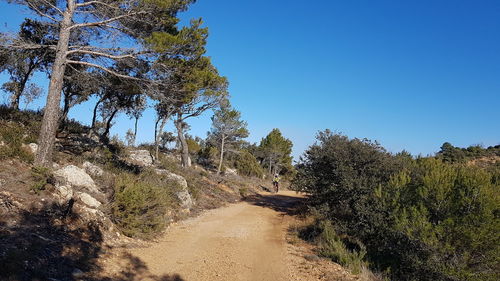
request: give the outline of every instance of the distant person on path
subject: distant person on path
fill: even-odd
[[[279,190],[279,184],[280,178],[278,174],[279,173],[276,173],[273,178],[273,187],[275,188],[276,192],[277,194]]]

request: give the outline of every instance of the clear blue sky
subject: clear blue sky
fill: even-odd
[[[345,133],[351,137],[366,137],[378,141],[393,153],[405,149],[414,154],[429,154],[438,151],[441,144],[447,141],[458,146],[466,146],[474,144],[495,145],[500,143],[500,0],[421,0],[417,1],[383,0],[307,1],[283,0],[266,1],[200,0],[181,16],[185,19],[202,17],[210,30],[208,53],[222,74],[228,77],[233,104],[248,122],[251,135],[249,141],[257,142],[273,128],[278,128],[294,142],[294,155],[298,156],[313,142],[316,132],[327,128]],[[0,5],[2,30],[16,30],[15,23],[22,15],[3,1]],[[152,140],[153,115],[150,110],[140,122],[139,140]],[[202,118],[193,120],[191,134],[204,137],[210,126],[209,113]],[[124,117],[120,117],[113,132],[122,135],[133,124]],[[89,105],[83,105],[73,111],[72,116],[87,121]],[[1,83],[6,76],[0,76]]]

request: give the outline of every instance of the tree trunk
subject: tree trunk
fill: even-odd
[[[22,80],[19,84],[17,88],[17,90],[14,94],[12,98],[11,107],[14,109],[19,110],[20,103],[20,99],[25,88],[29,78],[31,74],[37,65],[30,58],[30,64],[28,70],[25,74]]]
[[[165,125],[168,119],[168,118],[165,117],[161,119],[161,121],[159,129],[155,131],[155,160],[158,161],[159,157],[159,144],[161,136],[162,133]],[[157,125],[160,120],[159,118],[158,120],[155,127],[157,127]]]
[[[61,131],[64,131],[66,127],[68,112],[69,114],[70,104],[70,97],[63,92],[64,94],[64,101],[63,110],[59,120],[60,124],[62,124]]]
[[[160,118],[158,117],[156,120],[154,130],[154,136],[155,144],[157,143],[158,133],[158,123],[160,122]]]
[[[217,174],[218,176],[221,172],[223,161],[224,150],[225,140],[225,136],[222,136],[221,146],[220,157],[219,165],[218,167]]]
[[[94,130],[96,125],[97,118],[97,114],[98,106],[99,106],[101,102],[102,103],[104,99],[103,98],[99,99],[94,107],[93,112],[92,122],[91,125],[91,129]]]
[[[134,142],[133,144],[135,147],[137,134],[138,126],[138,122],[139,118],[137,117],[135,117],[134,133]]]
[[[106,123],[105,130],[103,134],[101,139],[103,140],[104,144],[109,144],[109,134],[111,126],[112,120],[113,120],[115,116],[118,111],[118,109],[115,109],[109,117]]]
[[[63,85],[63,80],[65,71],[67,54],[71,30],[70,29],[75,9],[75,4],[74,0],[67,0],[67,8],[60,26],[59,39],[56,49],[56,57],[52,68],[51,77],[48,94],[39,136],[38,141],[38,148],[34,164],[38,166],[50,167],[52,163],[52,157],[56,131],[58,127],[60,108],[61,93]]]
[[[191,165],[191,160],[189,156],[189,150],[187,142],[183,133],[182,123],[182,119],[178,118],[175,123],[176,129],[177,127],[178,136],[181,147],[181,155],[182,163],[183,167],[190,167]]]
[[[11,98],[11,108],[16,109],[14,110],[19,110],[20,101],[21,93],[20,89],[17,89],[17,90],[13,95]]]

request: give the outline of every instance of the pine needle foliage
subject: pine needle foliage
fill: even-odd
[[[331,222],[338,234],[357,239],[366,247],[365,261],[379,270],[389,273],[392,280],[500,280],[499,258],[500,251],[500,188],[497,178],[498,172],[494,167],[486,168],[444,161],[439,157],[413,158],[406,153],[391,154],[378,144],[369,140],[351,139],[345,136],[326,131],[318,134],[318,142],[309,148],[298,167],[298,175],[292,185],[296,190],[304,191],[310,194],[310,204],[321,212],[322,216]],[[335,238],[330,244],[335,247]]]

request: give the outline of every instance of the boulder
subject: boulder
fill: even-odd
[[[97,209],[88,207],[84,205],[77,205],[77,211],[82,217],[84,219],[88,221],[102,221],[106,219],[104,213]]]
[[[184,189],[186,189],[189,187],[185,178],[179,175],[172,173],[167,170],[161,169],[156,169],[155,171],[158,175],[162,175],[166,176],[167,179],[174,181],[180,186]]]
[[[237,170],[235,169],[227,168],[227,166],[224,173],[227,175],[238,175]]]
[[[55,188],[56,192],[55,193],[56,197],[59,199],[59,203],[63,204],[70,200],[73,196],[74,193],[72,188],[70,186],[60,185],[56,185]]]
[[[80,187],[92,192],[98,193],[99,191],[92,178],[82,169],[73,165],[68,165],[54,172],[54,176],[56,180],[59,185],[68,185],[72,187]]]
[[[87,222],[91,222],[98,225],[100,230],[102,231],[103,237],[107,243],[112,242],[117,238],[116,230],[114,225],[112,221],[101,211],[97,209],[89,207],[83,204],[76,203],[74,209],[74,211],[78,213],[80,219]]]
[[[184,189],[175,193],[176,196],[179,200],[181,204],[180,204],[183,209],[189,209],[194,205],[193,200],[187,189]]]
[[[28,144],[28,147],[33,154],[36,154],[38,150],[38,145],[35,143],[32,143]]]
[[[155,171],[158,175],[162,175],[166,176],[167,179],[174,181],[181,187],[181,190],[176,192],[175,194],[176,196],[179,200],[183,209],[187,209],[191,208],[194,204],[193,200],[188,190],[188,186],[187,182],[185,178],[179,175],[175,174],[163,169],[156,169]]]
[[[152,166],[153,164],[153,159],[149,151],[145,150],[134,150],[129,152],[129,155],[128,160],[134,164],[145,167]]]
[[[82,192],[78,192],[77,196],[83,203],[89,207],[96,209],[100,207],[101,206],[101,202],[100,202],[96,199],[90,195],[86,193]]]
[[[86,172],[87,173],[92,176],[96,176],[99,177],[104,175],[104,173],[103,169],[98,166],[87,161],[83,163],[83,168]]]
[[[80,278],[84,276],[85,275],[83,271],[77,268],[75,268],[72,272],[72,277],[76,278]]]

